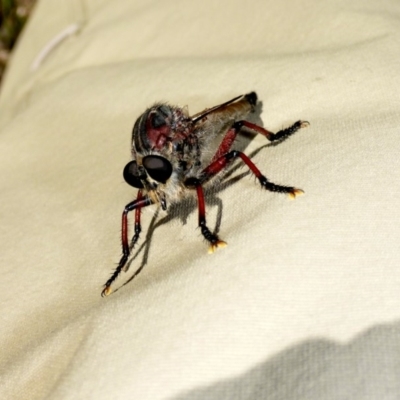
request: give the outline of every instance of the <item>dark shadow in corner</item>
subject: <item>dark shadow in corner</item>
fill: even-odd
[[[251,369],[238,376],[215,383],[206,387],[196,388],[169,400],[334,400],[394,400],[400,399],[400,323],[392,324],[378,325],[365,331],[350,341],[344,344],[326,339],[311,339],[289,348]]]

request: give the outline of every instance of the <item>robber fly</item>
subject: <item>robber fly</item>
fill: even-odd
[[[192,192],[197,194],[198,206],[198,222],[202,235],[209,244],[209,252],[213,252],[217,249],[226,245],[206,224],[203,186],[223,171],[235,160],[239,158],[253,173],[264,189],[272,192],[287,193],[292,199],[304,191],[290,186],[282,186],[270,182],[244,153],[231,149],[238,133],[243,130],[261,134],[271,141],[282,141],[299,130],[309,125],[307,121],[298,121],[289,127],[276,133],[271,132],[246,120],[247,116],[254,111],[257,103],[257,96],[255,92],[251,92],[191,116],[186,109],[159,103],[148,109],[139,117],[134,125],[131,144],[132,160],[124,168],[123,175],[126,182],[139,190],[136,199],[125,206],[122,216],[122,256],[118,265],[109,280],[105,284],[101,296],[107,296],[112,292],[111,286],[122,270],[126,270],[129,257],[134,246],[138,241],[141,230],[141,209],[150,205],[155,204],[166,210],[170,204],[181,200]],[[129,242],[128,235],[128,214],[135,210],[134,237]],[[208,159],[212,139],[220,135],[222,139],[212,158]]]

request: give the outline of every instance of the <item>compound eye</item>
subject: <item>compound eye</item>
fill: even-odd
[[[143,158],[143,165],[150,177],[156,181],[161,183],[165,183],[170,177],[172,173],[172,166],[170,162],[166,159],[160,156],[152,155]]]
[[[139,176],[139,172],[136,161],[130,161],[125,167],[123,171],[123,176],[125,181],[130,185],[136,188],[140,189],[144,188],[144,187]]]

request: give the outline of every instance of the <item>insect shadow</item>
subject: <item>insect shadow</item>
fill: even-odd
[[[168,208],[168,214],[163,217],[159,220],[159,209],[154,213],[148,228],[143,242],[134,252],[123,271],[127,272],[130,268],[132,263],[141,256],[141,261],[140,265],[130,277],[118,288],[113,291],[115,292],[131,282],[144,268],[147,264],[153,236],[155,231],[161,226],[175,220],[180,220],[182,225],[186,225],[190,215],[197,210],[197,202],[195,196],[189,196],[176,203],[170,204]],[[235,184],[252,172],[248,171],[238,174],[236,173],[238,169],[243,167],[243,163],[237,162],[227,169],[216,178],[216,184],[211,184],[205,187],[205,194],[208,207],[217,207],[217,214],[213,233],[218,234],[221,224],[223,213],[223,202],[217,195],[229,187]],[[242,130],[240,135],[235,142],[234,148],[240,151],[244,151],[253,139],[255,135]],[[260,126],[264,126],[260,116],[262,112],[262,102],[258,102],[254,113],[249,116],[248,120]],[[248,155],[252,158],[265,148],[274,146],[283,142],[288,137],[260,146]],[[217,140],[221,140],[220,136]]]

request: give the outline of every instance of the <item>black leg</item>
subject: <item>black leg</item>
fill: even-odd
[[[140,189],[138,193],[137,199],[128,204],[125,208],[122,215],[122,228],[121,232],[122,248],[123,254],[116,269],[115,270],[112,275],[105,284],[102,293],[101,292],[102,297],[107,296],[111,293],[111,286],[120,273],[125,267],[132,249],[139,238],[141,230],[140,217],[142,208],[152,204],[151,198],[147,197],[143,197]],[[129,212],[133,211],[135,209],[135,233],[130,243],[129,244],[128,237],[128,224],[127,217]]]

